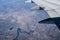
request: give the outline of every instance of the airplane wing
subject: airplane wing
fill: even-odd
[[[60,0],[31,0],[29,1],[34,1],[32,2],[38,5],[32,8],[33,9],[40,9],[40,7],[44,8],[45,11],[46,9],[47,14],[51,17],[46,19],[45,19],[41,21],[38,22],[41,23],[49,23],[47,22],[52,23],[54,22],[57,26],[60,31]]]
[[[51,18],[60,17],[60,9],[53,9],[49,10],[46,10],[47,13]]]
[[[26,3],[31,3],[31,0],[27,0],[27,1],[24,2]]]
[[[60,5],[60,0],[43,0],[50,3],[52,3],[58,5]]]
[[[39,23],[43,23],[54,24],[55,23],[60,31],[60,8],[58,9],[54,9],[46,10],[47,14],[51,17],[50,18],[45,19],[41,21],[39,21]]]

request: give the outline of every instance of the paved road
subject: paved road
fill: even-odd
[[[46,11],[42,10],[31,10],[30,8],[34,6],[36,6],[36,4],[26,4],[25,1],[27,0],[0,0],[0,40],[60,40],[60,32],[56,26],[55,24],[39,24],[38,21],[40,21],[44,19],[49,18],[49,17]]]

